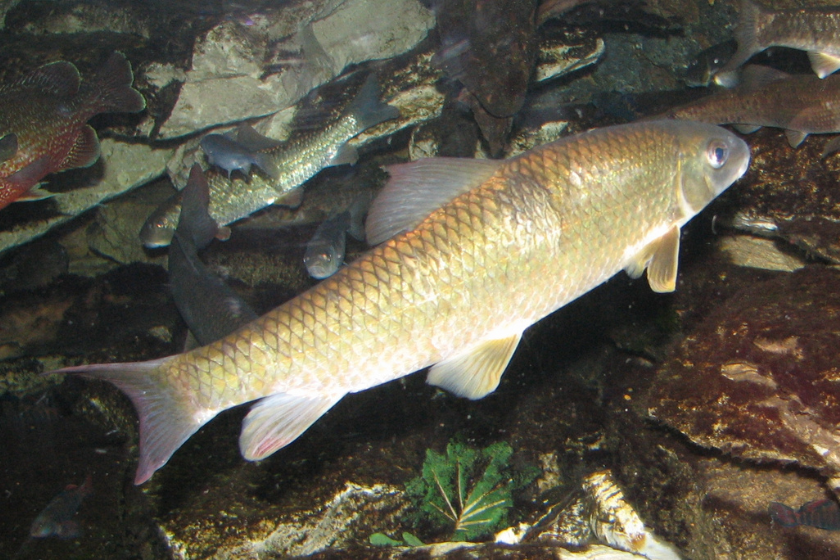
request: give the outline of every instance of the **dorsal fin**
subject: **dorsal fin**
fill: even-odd
[[[492,176],[501,164],[499,160],[485,160],[466,158],[441,158],[423,159],[409,163],[389,166],[390,179],[376,199],[371,204],[366,224],[367,241],[371,245],[376,245],[403,231],[414,229],[419,223],[433,212],[458,196],[482,184]]]
[[[64,97],[71,97],[77,94],[81,82],[80,75],[76,67],[72,63],[64,61],[60,61],[44,65],[34,70],[25,76],[19,84],[19,86],[36,88],[40,90]]]

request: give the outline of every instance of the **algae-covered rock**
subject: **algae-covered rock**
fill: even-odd
[[[821,267],[808,267],[739,292],[708,316],[659,370],[649,398],[649,415],[678,430],[700,445],[719,449],[734,456],[765,462],[792,463],[815,469],[830,477],[840,476],[840,374],[837,367],[840,336],[840,271]]]

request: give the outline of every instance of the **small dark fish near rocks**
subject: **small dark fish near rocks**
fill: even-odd
[[[75,538],[81,536],[81,529],[74,518],[81,504],[85,498],[93,493],[92,478],[89,473],[84,482],[81,486],[69,485],[62,492],[55,496],[36,518],[30,528],[30,536],[36,538],[56,537],[66,539]]]
[[[279,176],[279,170],[271,155],[271,154],[259,151],[276,147],[282,143],[260,135],[248,124],[241,124],[237,129],[235,138],[229,135],[212,133],[203,137],[200,144],[207,156],[210,163],[226,171],[229,179],[233,171],[240,171],[247,177],[250,173],[252,165],[257,167],[276,180]]]
[[[778,502],[771,502],[768,509],[772,521],[784,527],[809,526],[831,531],[840,531],[840,505],[832,499],[820,499],[805,503],[798,510]]]

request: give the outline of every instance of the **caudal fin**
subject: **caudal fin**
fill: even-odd
[[[140,436],[139,446],[140,454],[138,469],[135,478],[135,484],[140,484],[148,480],[156,470],[162,467],[179,447],[206,422],[216,415],[216,411],[208,411],[197,406],[188,395],[179,390],[173,383],[167,365],[175,356],[144,362],[86,365],[60,369],[48,373],[76,374],[108,381],[114,384],[130,398],[138,413]]]
[[[379,85],[375,75],[371,75],[366,80],[348,108],[348,112],[354,115],[359,123],[359,132],[363,131],[385,121],[400,117],[400,111],[395,107],[383,102],[379,100],[380,90]]]
[[[121,52],[114,52],[95,76],[82,82],[83,94],[89,95],[92,100],[91,104],[95,112],[139,112],[146,107],[145,100],[139,92],[131,87],[133,82],[133,75],[130,63]]]
[[[761,7],[750,0],[742,0],[740,5],[739,20],[734,33],[738,46],[734,55],[720,70],[715,76],[715,82],[719,85],[730,88],[738,84],[738,75],[735,70],[749,60],[755,54],[767,48],[758,42],[758,32],[765,14]]]

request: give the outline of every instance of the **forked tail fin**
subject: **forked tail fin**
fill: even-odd
[[[76,374],[107,381],[114,384],[130,398],[138,413],[140,437],[139,446],[140,456],[134,484],[141,484],[149,479],[155,471],[163,466],[180,446],[204,424],[216,415],[218,411],[209,411],[197,405],[188,393],[173,383],[167,365],[176,356],[143,362],[85,365],[56,370],[48,373]]]

